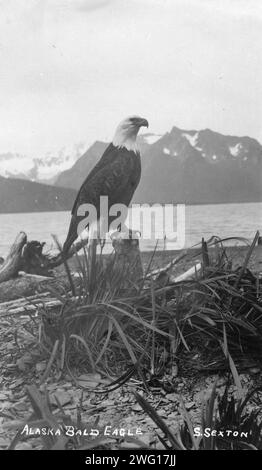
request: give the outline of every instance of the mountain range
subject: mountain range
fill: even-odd
[[[171,131],[161,136],[155,136],[151,134],[143,134],[138,140],[142,155],[142,177],[132,202],[143,203],[185,203],[190,204],[240,202],[249,202],[262,201],[262,145],[254,138],[223,135],[208,129],[198,131],[194,130],[188,131],[173,127]],[[59,175],[55,184],[64,187],[79,188],[87,174],[99,159],[107,144],[103,142],[95,142],[73,166]]]
[[[145,134],[139,135],[138,142],[142,156],[142,177],[133,199],[137,203],[185,203],[190,204],[262,201],[262,146],[258,141],[247,136],[241,137],[220,134],[209,129],[201,130],[185,130],[174,127],[164,135]],[[18,154],[0,154],[0,212],[14,212],[70,209],[76,192],[91,169],[97,163],[108,143],[97,141],[83,153],[84,144],[78,144],[69,149],[63,149],[56,154],[50,154],[41,158],[28,159]],[[50,184],[38,184],[43,181]]]
[[[42,156],[26,156],[22,154],[9,152],[0,154],[0,176],[7,177],[11,177],[49,184],[53,184],[58,174],[72,167],[74,164],[83,153],[85,146],[84,142],[82,142],[66,147],[64,147],[55,152],[49,152]]]

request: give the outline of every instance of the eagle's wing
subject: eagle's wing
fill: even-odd
[[[96,167],[90,173],[81,187],[78,194],[72,210],[72,216],[68,234],[66,241],[64,245],[64,250],[68,250],[78,235],[77,230],[79,222],[85,217],[77,215],[78,209],[82,204],[91,204],[96,208],[98,219],[100,216],[100,196],[108,196],[108,206],[119,203],[129,205],[131,199],[139,181],[140,177],[140,173],[134,175],[134,168],[135,164],[133,152],[123,151],[113,146],[113,155],[103,155],[104,162],[100,161]]]
[[[85,203],[92,203],[99,211],[100,200],[100,196],[108,196],[110,206],[115,203],[125,203],[125,192],[127,191],[129,183],[133,184],[135,191],[136,181],[132,181],[132,177],[134,166],[133,156],[127,151],[123,156],[119,150],[119,155],[110,163],[104,165],[94,173],[89,175],[81,187],[74,205],[73,214],[76,214],[79,206]]]
[[[88,185],[89,181],[93,178],[95,174],[102,170],[102,168],[109,164],[113,162],[116,157],[117,159],[117,148],[113,146],[112,142],[105,150],[101,158],[88,175],[87,177],[82,184],[80,188],[74,203],[71,213],[74,214],[75,210],[78,205],[79,198],[81,194],[83,189]]]

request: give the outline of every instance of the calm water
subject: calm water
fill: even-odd
[[[203,236],[207,239],[213,235],[217,235],[223,238],[233,236],[239,236],[252,239],[256,230],[262,229],[262,203],[246,203],[242,204],[227,204],[186,206],[185,219],[185,248],[198,243]],[[45,241],[48,248],[55,247],[51,235],[56,234],[62,244],[65,238],[70,218],[70,212],[46,212],[44,213],[8,214],[0,214],[0,256],[5,257],[11,244],[19,231],[25,231],[30,239]],[[155,238],[141,240],[140,245],[142,250],[150,250],[154,248],[158,237],[162,240],[158,243],[158,248],[163,249],[163,239],[161,221],[156,218],[155,229]],[[166,249],[172,249],[176,246],[171,242],[166,242]],[[135,219],[133,221],[133,228],[141,228]],[[176,215],[174,212],[174,229],[176,229]],[[133,214],[137,213],[135,208]]]

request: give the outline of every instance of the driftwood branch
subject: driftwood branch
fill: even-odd
[[[60,265],[67,259],[71,257],[84,246],[83,240],[70,249],[66,256],[60,254],[52,256],[48,254],[43,253],[43,248],[45,244],[37,241],[27,241],[27,237],[24,232],[20,232],[16,238],[15,241],[11,247],[8,255],[6,259],[0,258],[0,284],[13,279],[17,278],[19,271],[24,271],[27,276],[50,276],[51,270]],[[33,277],[31,277],[33,283],[34,281]],[[37,281],[41,281],[40,277]]]
[[[40,293],[49,291],[51,286],[61,293],[65,290],[68,290],[68,281],[65,275],[62,273],[54,277],[48,277],[35,275],[24,273],[20,273],[17,277],[1,283],[0,286],[0,303],[8,301],[12,301],[23,297],[27,298]]]
[[[37,312],[40,308],[44,306],[45,310],[51,310],[62,305],[61,301],[53,298],[47,293],[27,297],[26,298],[0,303],[0,317],[12,316],[16,315],[21,316],[31,315]]]
[[[21,268],[21,257],[22,251],[27,241],[27,237],[25,233],[21,232],[17,237],[15,241],[11,247],[10,251],[6,259],[0,266],[0,283],[1,283],[17,276],[19,271]]]
[[[27,241],[27,237],[24,232],[20,232],[11,248],[6,260],[0,259],[0,283],[16,278],[18,275],[19,271],[24,271],[27,275],[50,276],[53,269],[59,266],[69,259],[87,244],[87,240],[81,240],[74,244],[66,254],[59,253],[54,255],[51,255],[42,251],[45,244],[38,241]]]
[[[200,273],[202,269],[202,264],[203,263],[199,262],[197,264],[190,268],[185,272],[178,276],[170,276],[170,278],[169,278],[171,283],[177,283],[185,281],[190,279],[194,279],[198,273]]]
[[[11,249],[6,261],[0,267],[0,303],[19,298],[31,296],[39,292],[48,291],[62,287],[62,293],[69,288],[75,296],[75,284],[67,266],[66,260],[72,256],[84,246],[88,242],[81,240],[72,247],[67,254],[60,253],[54,256],[43,253],[44,244],[37,241],[33,241],[27,242],[26,234],[20,233]],[[124,278],[128,282],[122,284],[131,287],[137,285],[137,281],[143,276],[143,272],[138,238],[127,238],[117,231],[112,239],[112,244],[115,252],[114,265],[114,275],[118,274],[120,278]],[[62,263],[64,263],[67,270],[67,275],[56,272],[54,276],[53,268]],[[92,255],[92,249],[89,250],[90,257],[89,264],[91,269],[92,259],[96,259]],[[53,284],[53,289],[49,286]]]

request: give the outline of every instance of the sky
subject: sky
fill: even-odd
[[[15,152],[36,156],[82,141],[90,144],[96,140],[110,140],[119,121],[129,115],[137,114],[148,119],[150,125],[149,131],[157,134],[169,131],[174,125],[188,130],[209,128],[226,134],[237,135],[248,135],[262,141],[262,0],[0,0],[0,153]]]

